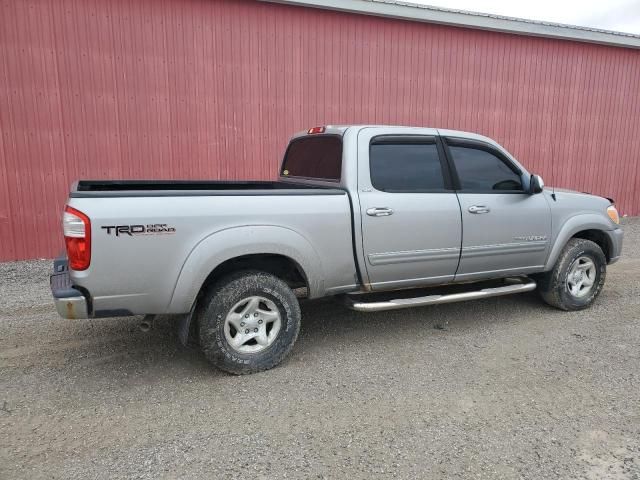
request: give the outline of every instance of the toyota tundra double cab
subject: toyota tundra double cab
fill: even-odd
[[[614,201],[594,195],[544,187],[541,177],[529,173],[515,158],[493,140],[476,134],[442,129],[365,125],[316,127],[293,136],[286,150],[277,181],[79,181],[73,186],[62,218],[67,257],[55,260],[51,286],[57,310],[64,318],[93,318],[132,315],[175,315],[184,342],[191,331],[212,364],[235,375],[261,371],[277,366],[292,349],[302,322],[298,298],[340,297],[351,309],[366,312],[421,306],[538,290],[544,302],[564,310],[578,310],[591,306],[603,288],[607,266],[620,258],[623,236]]]

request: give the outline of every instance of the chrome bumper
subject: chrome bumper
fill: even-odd
[[[71,319],[82,319],[89,318],[89,309],[87,300],[81,292],[73,287],[69,274],[67,259],[58,259],[54,261],[54,272],[50,277],[50,286],[57,312],[62,318]]]

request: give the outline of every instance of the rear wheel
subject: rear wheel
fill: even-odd
[[[297,299],[288,285],[275,276],[262,272],[241,272],[222,279],[205,294],[198,316],[200,344],[207,359],[218,368],[233,374],[249,374],[269,369],[279,364],[288,354],[296,341],[300,327],[300,311]]]
[[[565,246],[553,269],[540,275],[538,279],[538,289],[544,301],[550,305],[563,310],[579,310],[589,307],[601,291],[605,281],[606,273],[606,258],[601,248],[592,241],[573,237]]]

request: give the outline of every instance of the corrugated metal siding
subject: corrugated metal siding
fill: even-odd
[[[70,183],[79,178],[273,178],[290,133],[316,124],[363,123],[409,124],[476,131],[497,139],[531,170],[558,185],[615,197],[623,213],[640,215],[640,134],[640,52],[635,50],[418,23],[241,0],[38,0],[26,1],[0,0],[0,260],[52,256],[62,248],[59,219]]]

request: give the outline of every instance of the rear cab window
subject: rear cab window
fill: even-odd
[[[341,178],[342,162],[342,137],[338,135],[325,135],[321,134],[316,136],[305,136],[292,140],[287,149],[280,174],[284,177],[293,177],[335,182],[339,182]]]

